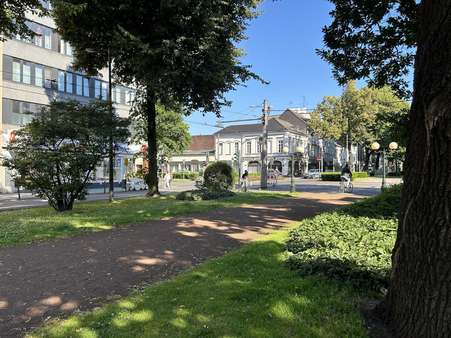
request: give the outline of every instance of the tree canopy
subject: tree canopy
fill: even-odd
[[[414,61],[417,39],[417,17],[418,5],[416,0],[330,0],[335,6],[334,10],[330,13],[333,19],[332,23],[323,29],[325,48],[318,50],[320,56],[333,65],[333,73],[339,84],[344,85],[351,79],[368,79],[368,85],[381,87],[388,84],[401,96],[410,96],[409,84],[406,77],[410,70]]]
[[[39,15],[43,15],[47,13],[47,11],[44,7],[42,1],[38,0],[2,0],[0,3],[0,41],[19,35],[23,37],[32,37],[34,34],[28,27],[26,23],[25,13],[29,13]]]
[[[78,67],[85,68],[91,73],[107,65],[108,61],[112,59],[114,63],[113,73],[119,81],[134,85],[144,93],[147,104],[141,106],[141,112],[147,122],[147,133],[149,173],[146,178],[150,196],[158,194],[157,157],[158,151],[156,121],[156,105],[161,104],[167,106],[175,102],[184,107],[186,114],[195,110],[220,114],[221,107],[230,103],[225,97],[226,93],[249,79],[260,79],[257,75],[250,71],[250,66],[242,64],[240,59],[242,52],[235,46],[246,37],[244,33],[250,19],[256,16],[256,10],[260,0],[237,0],[233,1],[213,0],[188,0],[182,1],[150,0],[94,0],[87,2],[83,0],[54,0],[54,14],[60,33],[74,47]]]
[[[104,102],[97,101],[84,105],[76,101],[61,102],[53,101],[48,107],[44,107],[41,112],[36,115],[31,122],[17,132],[16,139],[7,145],[6,151],[11,155],[4,159],[4,165],[12,171],[12,176],[26,188],[47,199],[50,205],[58,211],[63,211],[72,209],[74,201],[82,196],[91,175],[100,161],[108,156],[110,131],[113,130],[115,140],[119,142],[125,142],[129,134],[127,121],[116,116],[111,117],[108,104]]]
[[[156,111],[157,111],[156,121],[157,131],[157,141],[159,153],[165,156],[169,157],[173,155],[180,154],[189,146],[191,139],[189,131],[189,126],[184,122],[183,117],[184,112],[181,107],[167,108],[161,105],[157,105]],[[147,136],[147,120],[139,113],[133,116],[133,130],[132,141],[136,143],[140,143],[145,141]]]

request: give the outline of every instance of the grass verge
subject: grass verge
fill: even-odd
[[[208,262],[169,281],[158,284],[136,292],[130,296],[91,312],[75,315],[66,320],[51,323],[28,336],[30,338],[58,338],[67,337],[88,338],[107,337],[111,338],[128,337],[250,337],[268,338],[279,337],[367,337],[367,333],[356,305],[360,295],[350,287],[321,277],[313,276],[300,278],[297,273],[286,268],[284,264],[286,256],[284,243],[287,237],[288,231],[280,231],[250,244],[225,256]]]
[[[174,196],[166,196],[158,198],[133,198],[118,200],[112,203],[104,201],[77,203],[73,211],[58,213],[49,207],[41,207],[9,211],[0,213],[0,247],[8,246],[55,238],[72,236],[85,233],[107,230],[120,226],[145,222],[158,219],[206,211],[218,208],[231,207],[246,203],[263,203],[271,199],[289,197],[289,194],[273,193],[238,193],[235,197],[209,201],[177,201]]]

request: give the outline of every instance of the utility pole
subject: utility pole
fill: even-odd
[[[267,145],[268,133],[267,128],[269,117],[270,108],[267,100],[264,100],[263,104],[262,115],[262,121],[263,127],[261,141],[261,189],[266,190],[267,188],[267,169],[268,165],[267,162]]]
[[[113,128],[113,113],[112,90],[112,61],[110,53],[110,48],[108,48],[108,75],[109,79],[108,92],[109,107],[110,113],[110,119],[111,125],[110,129],[109,146],[109,201],[112,202],[114,198],[114,151]]]

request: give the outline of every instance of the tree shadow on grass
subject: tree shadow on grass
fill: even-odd
[[[225,257],[213,260],[164,284],[157,285],[118,301],[104,308],[82,316],[73,317],[56,325],[53,329],[46,331],[45,337],[204,337],[363,337],[367,336],[358,311],[355,306],[356,293],[349,288],[322,278],[313,277],[301,278],[284,266],[283,243],[276,241],[261,241],[249,245]]]

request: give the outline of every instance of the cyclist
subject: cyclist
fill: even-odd
[[[346,164],[343,168],[341,172],[341,180],[346,188],[348,188],[352,178],[352,173],[350,169],[348,164]]]

